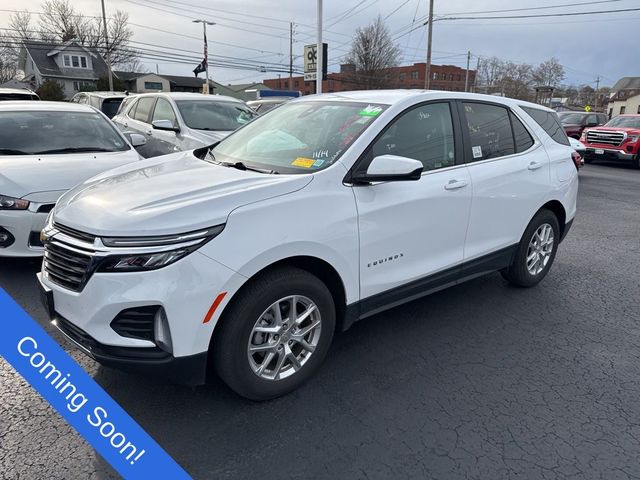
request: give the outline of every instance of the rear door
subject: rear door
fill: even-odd
[[[460,101],[458,105],[463,125],[465,156],[473,186],[473,198],[464,256],[469,265],[485,266],[487,270],[493,270],[509,259],[512,247],[518,243],[528,223],[542,203],[549,188],[549,159],[543,146],[525,126],[524,122],[508,108],[500,104],[472,101]],[[481,268],[475,272],[464,273],[481,273]]]

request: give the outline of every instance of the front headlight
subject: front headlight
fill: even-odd
[[[218,226],[183,234],[146,237],[105,237],[101,239],[105,246],[110,247],[113,254],[105,258],[101,263],[98,269],[99,272],[129,272],[155,270],[169,265],[188,255],[199,248],[222,232],[224,225]],[[136,249],[145,250],[138,253],[127,252],[120,255],[116,253],[119,247],[124,250]]]
[[[640,138],[640,136],[638,135],[630,135],[632,136],[628,136],[628,141],[632,143],[636,143]]]
[[[0,195],[0,210],[26,210],[29,206],[30,202],[25,200],[20,199],[4,195]]]

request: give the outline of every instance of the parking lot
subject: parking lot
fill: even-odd
[[[365,320],[336,337],[327,361],[315,378],[293,394],[267,403],[244,401],[215,379],[206,387],[191,389],[103,368],[70,347],[48,323],[38,300],[35,277],[40,262],[2,259],[0,284],[83,365],[94,377],[194,478],[483,478],[601,478],[609,480],[640,477],[640,248],[640,171],[618,166],[588,165],[580,172],[579,213],[547,279],[533,289],[510,288],[498,273],[489,275]],[[94,452],[4,361],[0,360],[0,470],[1,478],[110,478],[114,475]]]

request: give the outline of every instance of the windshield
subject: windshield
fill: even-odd
[[[102,105],[101,110],[108,118],[112,118],[117,112],[123,100],[122,98],[114,98],[112,99],[104,99]]]
[[[220,142],[212,151],[216,161],[235,163],[241,162],[247,165],[283,173],[307,173],[325,168],[335,162],[346,149],[353,143],[387,106],[377,104],[315,101],[288,103],[270,111]]]
[[[640,128],[640,116],[619,116],[614,118],[603,126],[610,127],[635,128]]]
[[[566,113],[562,114],[559,114],[560,123],[564,125],[569,125],[573,124],[580,125],[582,122],[584,115],[579,113]]]
[[[235,130],[249,121],[256,116],[255,112],[243,104],[238,102],[226,102],[206,100],[177,100],[176,103],[186,125],[190,128],[201,130],[222,131],[231,131]]]
[[[129,146],[113,126],[101,114],[86,112],[43,111],[5,111],[0,114],[0,155],[23,155],[45,153],[73,153],[74,151],[97,152],[108,151],[110,152],[128,150]]]

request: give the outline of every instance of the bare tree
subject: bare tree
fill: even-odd
[[[396,66],[401,54],[401,50],[393,41],[389,31],[380,15],[371,24],[363,28],[357,28],[350,52],[345,62],[355,66],[355,71],[352,75],[352,82],[363,88],[370,89],[378,89],[388,87],[393,83],[389,69]]]
[[[85,47],[95,48],[104,55],[109,51],[113,66],[122,66],[136,60],[138,56],[137,52],[129,46],[133,33],[128,24],[129,18],[127,12],[117,11],[107,19],[107,25],[109,41],[108,49],[104,41],[104,29],[100,15],[86,15],[76,10],[69,0],[45,0],[41,7],[43,12],[37,25],[33,25],[30,12],[17,12],[11,16],[10,25],[15,37],[24,40],[37,39],[53,43],[65,42],[73,39]]]
[[[525,63],[520,64],[509,61],[505,61],[495,57],[491,57],[481,61],[477,75],[477,89],[482,92],[487,93],[499,93],[508,97],[526,100],[531,99],[531,91],[533,66]]]
[[[564,67],[560,63],[555,57],[554,57],[537,66],[533,72],[533,80],[539,85],[557,87],[565,77]]]

